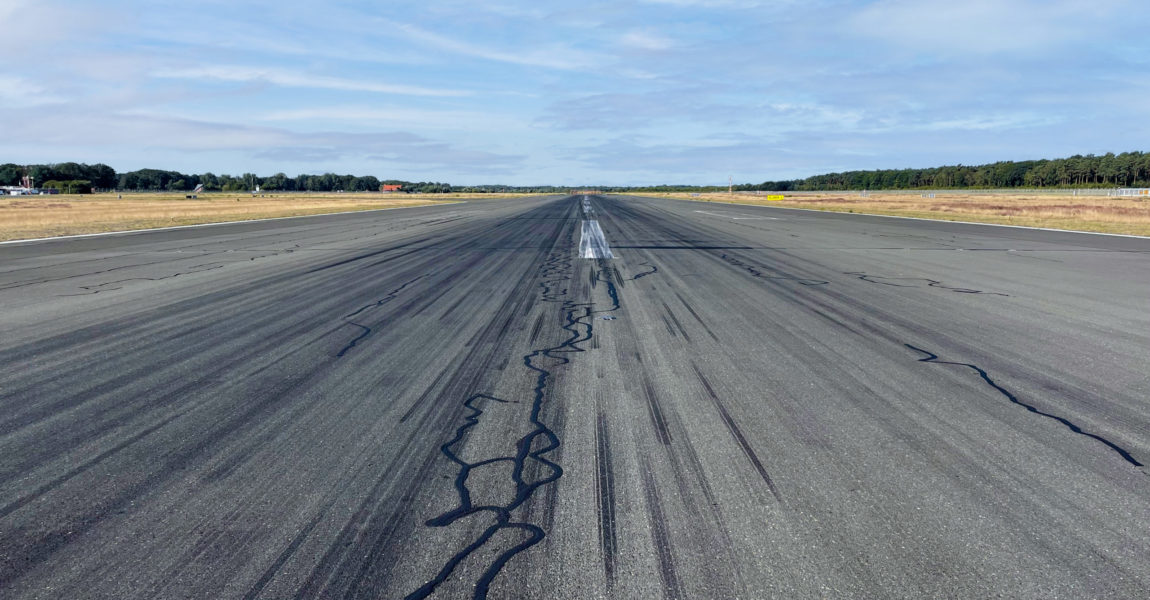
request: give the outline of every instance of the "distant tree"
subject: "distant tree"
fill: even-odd
[[[93,186],[100,189],[107,190],[114,188],[117,182],[116,171],[111,167],[105,164],[97,164],[89,167],[88,177],[92,182]]]
[[[219,176],[219,182],[222,190],[226,192],[238,192],[247,190],[246,186],[243,180],[226,174]]]
[[[270,177],[263,179],[261,188],[269,191],[284,190],[287,188],[287,176],[283,173],[276,173]]]
[[[220,191],[220,185],[219,178],[210,171],[199,176],[199,184],[203,185],[205,191]]]
[[[19,185],[20,181],[24,174],[24,167],[10,163],[0,165],[0,185],[11,186]]]
[[[380,180],[373,176],[356,177],[353,184],[353,191],[361,192],[366,191],[376,191],[380,189]]]
[[[38,186],[45,189],[54,189],[63,194],[91,194],[93,190],[90,180],[67,180],[61,181],[53,180],[49,180]]]

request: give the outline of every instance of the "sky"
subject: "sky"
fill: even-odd
[[[292,175],[331,172],[453,184],[566,185],[720,184],[788,179],[844,170],[938,166],[1150,149],[1150,2],[1143,0],[582,0],[578,2],[390,0],[317,2],[220,0],[0,0],[0,163],[102,162],[122,171],[153,167],[190,173]]]

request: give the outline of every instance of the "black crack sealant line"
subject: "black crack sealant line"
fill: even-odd
[[[204,263],[206,264],[195,265],[186,270],[169,275],[157,277],[137,277],[78,287],[86,291],[81,293],[69,294],[58,294],[59,297],[81,296],[86,295],[93,295],[108,291],[114,291],[122,289],[124,287],[104,287],[114,285],[137,281],[149,281],[153,282],[176,278],[181,276],[186,275],[223,268],[226,263]]]
[[[568,249],[552,253],[543,266],[543,281],[539,284],[542,302],[558,303],[565,314],[563,328],[570,336],[557,346],[534,350],[523,357],[524,366],[536,374],[529,420],[534,429],[516,441],[516,454],[469,463],[457,454],[457,446],[465,439],[467,431],[478,424],[483,411],[475,405],[481,401],[515,403],[483,394],[472,395],[463,403],[471,412],[452,439],[441,446],[441,452],[460,469],[454,481],[460,504],[455,508],[426,522],[429,527],[445,527],[479,513],[490,513],[496,521],[468,545],[449,558],[436,576],[405,597],[409,600],[423,599],[432,595],[462,561],[485,546],[502,530],[517,530],[527,534],[527,539],[498,555],[476,581],[473,596],[477,600],[487,598],[491,584],[510,560],[544,539],[546,531],[536,524],[514,520],[513,513],[527,502],[537,490],[558,480],[564,474],[561,466],[546,457],[560,446],[560,439],[541,419],[554,369],[570,363],[569,354],[586,351],[579,345],[592,339],[595,315],[619,309],[618,293],[609,275],[604,279],[605,260],[598,260],[599,273],[596,277],[607,284],[612,306],[608,310],[595,311],[593,302],[579,303],[569,298],[569,285],[573,276],[573,259]],[[477,505],[472,502],[468,479],[472,469],[501,462],[513,465],[512,477],[515,485],[515,497],[503,505]],[[529,460],[543,468],[543,477],[528,481],[524,474]],[[541,365],[542,361],[554,361],[550,368]]]
[[[123,270],[181,261],[187,259],[184,257],[173,259],[166,259],[148,262],[124,265],[87,273],[74,274],[65,276],[30,280],[16,281],[5,284],[0,286],[0,290],[4,290],[24,287],[40,284],[92,276]],[[101,259],[95,259],[98,261],[109,260],[112,258],[119,258],[125,255],[120,255]],[[207,252],[199,256],[208,256],[219,254],[221,252]],[[11,270],[8,274],[14,273]],[[80,261],[83,262],[92,262],[90,261]]]
[[[404,283],[378,300],[368,304],[342,317],[346,324],[359,328],[362,332],[357,337],[347,344],[337,353],[336,357],[341,358],[361,341],[372,333],[372,328],[366,326],[356,322],[349,320],[367,310],[379,307],[395,299],[397,295],[410,285],[427,276],[422,275]]]
[[[775,275],[768,274],[758,267],[746,263],[736,258],[724,253],[720,257],[725,261],[732,265],[743,269],[756,278],[774,280],[793,281],[805,286],[811,286],[826,285],[830,282],[823,280],[811,279],[803,278],[785,274]]]
[[[1143,463],[1135,459],[1130,452],[1116,444],[1098,435],[1084,431],[1077,425],[1068,419],[1042,411],[1021,401],[1013,394],[995,382],[985,370],[973,364],[956,362],[940,361],[938,355],[909,344],[903,344],[908,348],[924,355],[918,362],[967,367],[974,371],[989,385],[1014,404],[1022,407],[1032,413],[1055,420],[1068,428],[1072,432],[1097,440],[1118,454],[1127,462],[1136,467],[1143,467]]]
[[[991,295],[1009,297],[1007,293],[989,292],[966,288],[961,288],[946,286],[940,281],[927,278],[893,277],[886,277],[871,275],[864,272],[846,272],[843,274],[856,276],[860,280],[893,287],[916,288],[921,287],[916,285],[907,285],[899,283],[890,283],[890,281],[910,281],[927,282],[927,287],[938,288],[958,293],[982,295]]]
[[[630,278],[629,281],[634,281],[650,275],[654,274],[658,272],[658,268],[654,265],[649,262],[638,263],[642,266],[649,267],[650,270],[639,273]]]

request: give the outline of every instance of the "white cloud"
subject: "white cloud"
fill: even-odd
[[[456,132],[473,131],[485,131],[502,132],[527,128],[522,119],[486,112],[466,110],[436,110],[394,106],[386,107],[351,105],[323,106],[273,111],[262,116],[260,120],[272,122],[319,121],[346,121],[360,124],[401,126],[405,128],[448,130]]]
[[[13,111],[6,115],[0,113],[0,119],[12,117],[4,132],[10,135],[7,140],[0,140],[0,150],[8,150],[7,141],[19,139],[22,146],[58,148],[67,146],[74,153],[94,148],[106,153],[115,153],[124,148],[134,148],[140,157],[161,154],[209,153],[213,155],[229,152],[272,161],[282,170],[281,163],[304,164],[345,160],[385,162],[384,167],[397,164],[410,165],[426,169],[443,168],[498,171],[519,164],[523,157],[463,147],[455,142],[444,142],[403,131],[337,131],[301,132],[275,127],[264,127],[156,116],[139,113],[104,113],[62,110],[50,113],[43,111]]]
[[[641,0],[643,3],[668,5],[680,7],[719,8],[724,8],[747,9],[758,8],[765,5],[777,4],[790,5],[795,3],[793,1],[783,0],[776,0],[773,2],[762,0]]]
[[[1027,114],[996,114],[932,121],[909,128],[928,131],[956,130],[977,131],[994,131],[1056,124],[1060,120],[1053,117],[1043,117]]]
[[[0,76],[3,83],[0,87],[0,108],[24,108],[62,103],[66,101],[59,96],[52,94],[45,88],[32,82],[27,78],[8,76]]]
[[[561,46],[553,46],[545,48],[534,48],[523,51],[505,51],[463,41],[458,38],[441,35],[409,24],[397,23],[389,23],[410,38],[441,50],[465,56],[498,62],[529,66],[543,67],[564,70],[576,70],[590,68],[599,62],[597,58],[589,54],[572,48]]]
[[[68,51],[76,39],[89,39],[92,31],[108,32],[116,30],[132,17],[118,14],[113,10],[91,3],[87,6],[82,3],[66,3],[50,0],[0,0],[0,62],[22,63],[35,62],[49,56],[57,56]]]
[[[847,19],[845,25],[850,33],[913,49],[925,54],[956,53],[986,54],[1038,50],[1104,34],[1114,26],[1114,16],[1121,10],[1132,5],[1130,0],[1095,0],[1088,2],[1073,0],[962,0],[880,0],[870,4]]]
[[[265,83],[283,87],[293,87],[349,91],[361,91],[385,94],[450,97],[471,95],[469,91],[383,83],[365,79],[357,79],[310,75],[305,73],[279,69],[222,65],[185,68],[161,69],[151,72],[152,77],[175,79],[202,80],[211,80],[250,83]]]
[[[675,46],[674,40],[657,34],[637,30],[628,32],[621,37],[620,41],[623,45],[641,50],[654,51],[665,51]]]
[[[14,15],[21,9],[29,4],[28,0],[0,0],[0,22],[8,23],[13,22],[8,20],[9,17]]]

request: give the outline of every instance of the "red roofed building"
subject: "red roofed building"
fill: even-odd
[[[386,193],[390,193],[397,192],[401,191],[403,186],[400,184],[384,184],[380,186],[380,191]]]

